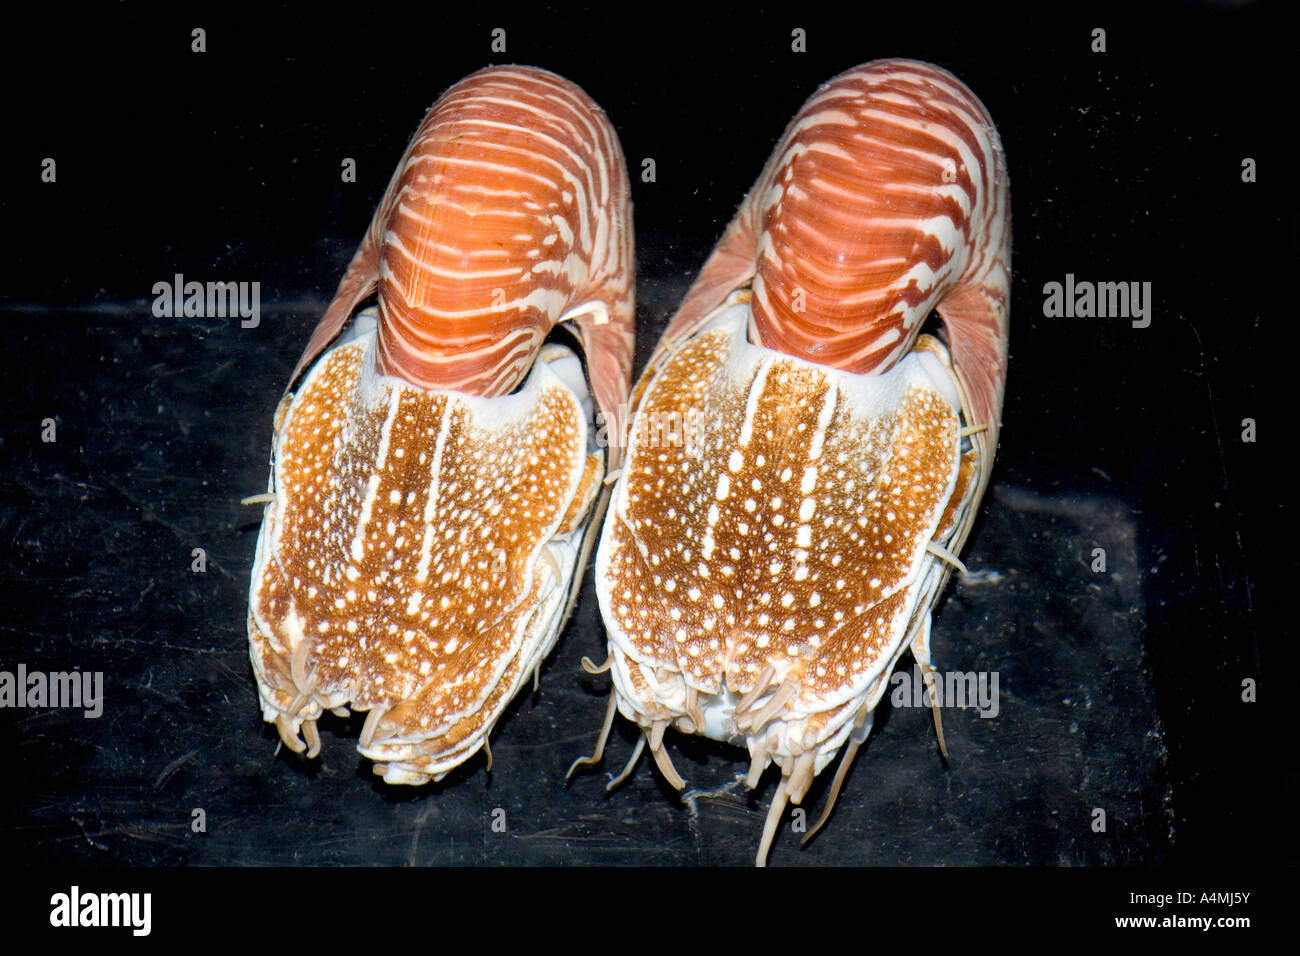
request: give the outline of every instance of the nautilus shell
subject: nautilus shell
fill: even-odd
[[[812,781],[847,743],[831,802],[897,662],[908,648],[930,680],[930,615],[970,528],[992,466],[1006,373],[1010,247],[1008,182],[998,136],[983,104],[953,75],[925,63],[888,59],[859,66],[822,85],[797,114],[671,322],[633,394],[629,444],[595,559],[597,590],[608,632],[613,694],[596,757],[600,755],[616,709],[644,730],[633,761],[647,742],[665,778],[680,789],[663,738],[668,727],[746,746],[751,756],[750,787],[773,761],[782,773],[757,856],[763,864],[787,800],[800,803]],[[920,332],[934,308],[943,319],[947,341]]]
[[[598,493],[612,452],[597,442],[597,408],[614,424],[628,393],[633,340],[632,234],[628,178],[619,142],[604,112],[576,85],[538,68],[506,67],[481,70],[451,87],[431,108],[403,156],[361,245],[304,354],[276,417],[270,484],[252,577],[248,620],[250,648],[263,714],[290,748],[314,757],[321,748],[316,722],[323,712],[369,711],[358,746],[388,783],[418,783],[439,778],[483,747],[507,703],[550,651],[571,604],[604,499]],[[558,323],[572,323],[587,360],[547,338]],[[378,303],[353,316],[373,292]]]

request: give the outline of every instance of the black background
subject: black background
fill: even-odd
[[[633,173],[638,255],[638,368],[791,116],[821,81],[863,61],[897,55],[938,62],[970,85],[996,120],[1010,165],[1014,237],[1011,363],[997,471],[965,558],[999,580],[952,587],[934,622],[938,666],[1002,671],[1002,717],[987,722],[960,711],[945,724],[952,761],[940,761],[925,711],[893,711],[860,756],[827,830],[803,852],[787,830],[773,850],[773,864],[1196,865],[1247,867],[1296,858],[1285,726],[1271,718],[1289,627],[1259,604],[1257,575],[1283,557],[1289,488],[1259,457],[1284,446],[1285,406],[1269,392],[1292,352],[1297,244],[1294,152],[1284,133],[1295,122],[1294,19],[1250,4],[1178,3],[1063,13],[922,6],[844,14],[797,9],[719,12],[658,6],[347,12],[272,7],[251,15],[110,5],[95,12],[39,11],[8,37],[1,70],[9,98],[0,195],[5,237],[0,303],[0,600],[0,668],[104,670],[108,700],[97,722],[56,711],[0,711],[0,849],[24,864],[748,864],[775,783],[748,797],[733,781],[747,764],[738,752],[677,739],[678,766],[693,787],[724,792],[680,804],[648,764],[610,798],[594,772],[561,789],[562,770],[595,739],[609,686],[578,671],[580,656],[604,657],[591,581],[534,694],[518,699],[494,737],[491,776],[478,756],[435,787],[385,788],[353,749],[360,721],[324,723],[325,754],[309,765],[282,751],[258,712],[243,623],[258,516],[237,499],[263,489],[275,402],[423,111],[455,80],[494,61],[543,65],[581,84],[613,119]],[[194,280],[261,281],[262,325],[241,330],[237,320],[153,318],[151,287],[179,272]],[[1065,278],[1153,283],[1153,322],[1044,318],[1042,285]],[[601,769],[617,770],[635,738],[622,726]],[[1108,548],[1110,575],[1088,570],[1097,545]],[[1110,808],[1107,834],[1090,830],[1092,807]],[[1243,679],[1258,680],[1262,704],[1241,702]],[[208,573],[190,572],[192,547],[207,549]],[[208,833],[191,833],[191,808],[207,809]],[[342,158],[357,159],[358,183],[340,182]],[[487,826],[496,806],[510,816],[504,837]],[[507,54],[490,52],[492,28],[506,29]],[[57,183],[39,181],[45,156],[57,159]],[[207,53],[190,52],[192,28],[205,28]],[[40,442],[44,418],[57,419],[58,442]],[[1256,159],[1259,182],[1242,183],[1243,158]],[[807,30],[807,53],[791,52],[793,28]],[[655,158],[656,182],[639,181],[642,158]],[[1259,424],[1256,444],[1240,440],[1245,417]],[[1090,51],[1095,27],[1106,29],[1106,53]],[[809,796],[815,817],[826,780]]]

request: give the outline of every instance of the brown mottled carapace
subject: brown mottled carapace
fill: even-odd
[[[597,589],[607,626],[614,691],[596,756],[607,738],[614,709],[637,723],[665,779],[683,787],[663,744],[667,727],[745,745],[751,756],[750,787],[771,762],[782,772],[757,855],[763,864],[787,799],[800,803],[814,777],[844,748],[830,804],[901,655],[909,649],[930,681],[930,616],[969,531],[991,473],[1007,363],[1010,250],[1009,188],[999,137],[983,105],[959,80],[937,66],[908,60],[883,60],[852,68],[819,88],[796,115],[673,318],[635,389],[630,444],[597,553]],[[946,343],[921,332],[932,309],[943,318]],[[691,422],[685,442],[674,442],[664,422]]]
[[[367,711],[359,749],[389,783],[420,783],[439,778],[483,748],[514,693],[538,672],[571,609],[603,509],[602,480],[622,448],[598,442],[596,407],[614,429],[629,390],[633,335],[632,235],[628,179],[618,139],[602,110],[575,84],[541,69],[512,66],[481,70],[451,87],[430,109],[405,152],[333,301],[311,338],[276,416],[271,480],[250,587],[248,629],[263,713],[290,749],[316,756],[322,746],[316,721],[326,712]],[[560,322],[573,322],[585,355],[544,339]],[[373,291],[377,305],[353,314]]]

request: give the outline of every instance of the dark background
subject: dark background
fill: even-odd
[[[308,764],[284,751],[260,716],[245,642],[247,589],[260,512],[237,501],[265,488],[273,409],[415,126],[443,88],[491,62],[535,63],[579,82],[611,116],[632,169],[638,254],[638,368],[789,119],[820,82],[860,62],[894,55],[934,61],[964,79],[995,117],[1009,162],[1014,217],[1011,365],[995,480],[964,556],[979,580],[953,583],[936,617],[933,644],[939,668],[1000,672],[1000,717],[945,712],[950,762],[940,760],[926,710],[884,708],[825,832],[804,851],[786,827],[771,863],[1133,865],[1295,862],[1294,773],[1277,701],[1289,628],[1254,592],[1265,564],[1294,569],[1278,456],[1287,418],[1265,382],[1291,382],[1296,263],[1294,19],[1251,4],[1185,3],[1055,14],[909,5],[896,13],[675,9],[653,4],[452,14],[442,5],[372,14],[274,8],[248,16],[115,5],[90,14],[40,10],[3,42],[8,140],[0,165],[0,217],[5,229],[0,305],[0,670],[103,670],[107,701],[98,721],[60,710],[0,710],[0,852],[21,863],[105,864],[749,864],[775,784],[770,772],[754,797],[736,783],[748,765],[740,751],[675,738],[676,764],[693,789],[679,801],[645,761],[624,788],[606,797],[603,772],[560,781],[572,757],[591,751],[609,683],[580,673],[579,658],[605,656],[591,577],[535,693],[519,697],[494,735],[492,773],[479,755],[436,786],[387,788],[353,749],[361,721],[323,720],[324,755]],[[261,281],[261,326],[243,330],[236,319],[154,319],[151,286],[181,272],[190,280]],[[1154,321],[1043,318],[1043,283],[1080,279],[1153,283]],[[635,739],[621,720],[601,771],[617,771]],[[358,183],[340,183],[342,158],[357,159]],[[1262,703],[1241,702],[1245,678],[1258,680]],[[813,818],[824,800],[828,771],[808,798]],[[493,27],[507,30],[507,54],[489,51]],[[206,28],[207,53],[189,52],[193,27]],[[57,159],[57,184],[39,181],[45,156]],[[1107,549],[1108,573],[1091,572],[1092,548]],[[1241,182],[1242,158],[1258,161],[1258,183]],[[194,547],[208,552],[207,573],[190,572]],[[207,833],[190,832],[194,807],[207,811]],[[807,30],[807,53],[791,52],[793,28]],[[1093,28],[1106,29],[1107,52],[1090,52]],[[639,181],[642,158],[655,158],[656,182]],[[57,419],[57,443],[39,440],[46,417]],[[507,833],[490,830],[493,809],[507,810]],[[1240,440],[1245,417],[1257,420],[1258,442]],[[1107,810],[1107,832],[1092,831],[1093,808]]]

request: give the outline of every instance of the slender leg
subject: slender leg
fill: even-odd
[[[275,723],[282,741],[289,749],[296,753],[302,753],[308,748],[294,731],[289,719],[283,713],[276,716]]]
[[[944,561],[954,568],[965,574],[969,573],[968,569],[962,561],[953,553],[932,541],[927,543],[926,548],[928,552]]]
[[[632,755],[621,773],[609,782],[606,788],[607,793],[621,785],[632,773],[644,750],[647,739],[643,733],[639,738]]]
[[[782,776],[765,822],[762,837],[755,861],[757,867],[765,867],[768,853],[787,803],[787,776]]]
[[[378,704],[369,711],[362,728],[359,739],[359,745],[364,748],[369,747],[373,740],[379,724],[389,707],[384,704]]]
[[[309,746],[306,755],[309,758],[314,758],[318,756],[321,751],[321,742],[315,719],[304,721],[302,727],[304,736]]]
[[[566,786],[577,768],[582,765],[592,765],[600,762],[611,730],[617,707],[615,691],[611,690],[609,702],[594,754],[590,756],[581,756],[574,761],[566,774],[565,779]]]
[[[768,664],[758,680],[753,686],[749,692],[744,695],[735,707],[734,714],[739,715],[748,710],[759,697],[765,692],[774,676],[774,669],[772,665]]]
[[[818,819],[802,839],[801,845],[806,845],[821,828],[829,818],[839,795],[843,782],[859,748],[869,734],[873,723],[874,712],[867,711],[865,704],[855,720],[855,726],[842,754],[825,807]]]
[[[940,752],[946,762],[948,757],[942,726],[939,702],[935,686],[934,668],[931,663],[929,642],[931,634],[931,617],[927,614],[918,633],[912,642],[911,649],[914,657],[922,672],[931,706]]]
[[[653,726],[650,737],[650,746],[652,755],[657,765],[667,781],[673,788],[679,791],[683,790],[685,786],[685,781],[676,771],[662,743],[663,733],[667,726],[667,721],[656,721]]]

